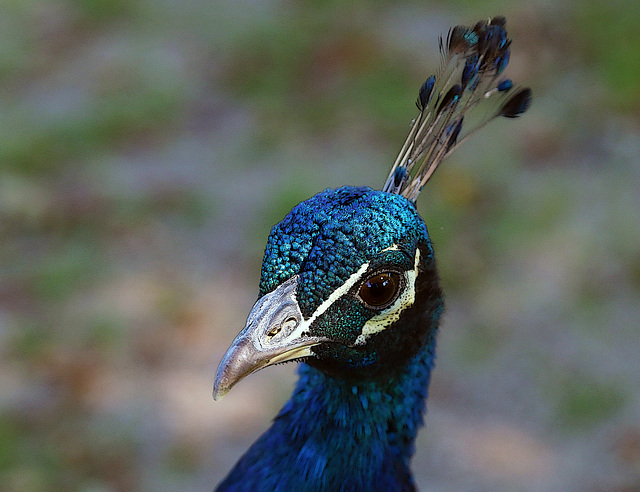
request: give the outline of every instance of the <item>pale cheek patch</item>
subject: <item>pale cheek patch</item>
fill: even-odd
[[[416,249],[414,265],[414,269],[405,272],[405,287],[403,292],[393,304],[377,315],[368,320],[364,325],[361,333],[357,338],[354,345],[364,345],[369,336],[382,331],[397,321],[403,311],[413,305],[415,301],[415,283],[418,272],[418,268],[420,256],[420,250]]]

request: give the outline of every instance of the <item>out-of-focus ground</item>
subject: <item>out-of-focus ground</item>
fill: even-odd
[[[210,398],[215,367],[255,301],[262,249],[269,230],[293,205],[323,189],[348,184],[380,186],[413,118],[416,89],[438,67],[437,36],[453,25],[506,14],[513,43],[509,75],[534,91],[531,111],[517,121],[498,121],[470,141],[438,171],[419,201],[435,245],[447,302],[426,420],[413,464],[422,491],[640,491],[640,36],[640,4],[635,0],[568,2],[369,2],[98,0],[3,1],[0,30],[0,489],[8,491],[60,491],[211,490],[287,399],[295,377],[293,364],[271,368],[246,379],[219,403]]]

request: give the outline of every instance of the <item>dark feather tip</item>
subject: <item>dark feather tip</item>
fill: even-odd
[[[401,184],[405,177],[407,173],[407,169],[403,166],[400,166],[395,170],[394,175],[394,186],[397,187]]]
[[[476,33],[465,26],[460,25],[453,28],[449,31],[447,46],[450,55],[452,55],[466,52],[469,48],[477,43],[478,38]]]
[[[524,88],[517,92],[504,103],[500,108],[496,116],[503,116],[509,118],[514,118],[527,111],[531,103],[532,96],[532,92],[530,88]]]
[[[496,57],[495,64],[496,74],[498,75],[502,73],[507,66],[509,62],[510,56],[510,49],[507,47],[504,52],[500,54]]]
[[[446,146],[447,152],[457,141],[458,136],[462,128],[463,121],[463,117],[460,118],[456,123],[452,123],[449,127],[447,131],[448,137],[447,148]]]
[[[507,92],[513,87],[513,83],[511,79],[504,79],[497,84],[497,90],[501,92]]]
[[[436,112],[439,113],[455,105],[459,99],[459,98],[462,93],[462,87],[458,84],[456,84],[450,88],[443,98]]]
[[[502,27],[489,25],[479,33],[479,37],[478,48],[479,52],[485,56],[488,66],[494,59],[500,50],[502,50],[507,42],[506,32]]]
[[[500,27],[504,28],[506,25],[506,18],[503,16],[496,16],[491,19],[491,24],[500,26]]]
[[[478,37],[477,51],[482,60],[481,71],[493,71],[499,74],[506,68],[509,58],[509,49],[510,43],[504,25],[481,21],[474,26],[474,31]]]
[[[461,81],[461,85],[465,88],[472,79],[477,75],[479,66],[478,65],[478,58],[476,54],[467,58],[462,74]]]
[[[472,31],[479,35],[485,29],[488,24],[489,23],[485,20],[480,20],[482,21],[478,21],[472,29]]]
[[[421,87],[419,91],[419,95],[416,104],[419,110],[422,112],[429,102],[431,98],[433,88],[435,84],[435,76],[432,75],[427,79]]]

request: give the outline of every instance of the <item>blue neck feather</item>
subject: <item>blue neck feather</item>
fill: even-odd
[[[414,450],[414,441],[418,430],[422,425],[428,386],[435,355],[435,328],[426,344],[404,367],[385,380],[348,381],[330,376],[304,363],[300,363],[298,383],[291,398],[282,409],[271,427],[247,452],[217,490],[222,491],[352,491],[368,490],[405,491],[415,490],[409,466]]]

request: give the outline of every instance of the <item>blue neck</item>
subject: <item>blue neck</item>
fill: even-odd
[[[370,490],[401,491],[414,490],[413,480],[409,469],[409,462],[414,450],[414,441],[422,422],[430,375],[434,360],[435,341],[431,336],[428,344],[421,350],[400,370],[383,380],[352,382],[329,376],[319,370],[302,363],[299,370],[300,377],[292,396],[276,418],[272,426],[247,452],[217,490],[222,491],[246,490],[259,491],[332,491]]]

